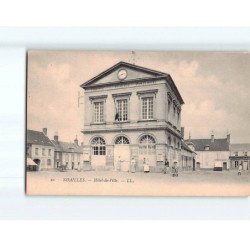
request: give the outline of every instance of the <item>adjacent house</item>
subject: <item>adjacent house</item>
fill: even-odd
[[[230,162],[230,168],[233,169],[238,169],[239,164],[242,164],[244,170],[250,170],[250,144],[244,143],[240,144],[230,144],[230,158],[229,156]]]
[[[196,154],[194,150],[193,151],[183,139],[181,142],[181,165],[183,170],[195,170],[195,160]]]
[[[195,162],[196,154],[194,148],[186,143],[184,140],[184,127],[181,127],[181,132],[183,140],[182,138],[181,143],[181,161],[180,166],[181,166],[183,170],[195,170]]]
[[[215,138],[213,132],[210,139],[193,139],[189,138],[186,142],[192,150],[193,148],[197,154],[196,159],[196,169],[201,169],[222,170],[229,169],[229,157],[230,153],[229,151],[230,139],[230,135],[228,134],[226,138]]]
[[[54,166],[54,146],[50,139],[48,138],[47,133],[47,128],[43,128],[43,132],[32,130],[27,129],[27,141],[26,146],[27,146],[26,150],[27,154],[27,166],[29,166],[29,169],[35,170],[37,170],[35,171],[52,169]],[[31,169],[30,167],[31,165],[32,167]]]
[[[128,171],[131,159],[134,158],[137,163],[137,171],[142,171],[143,167],[143,162],[147,162],[150,167],[150,171],[159,172],[164,168],[164,163],[166,157],[172,166],[174,161],[182,162],[181,150],[182,148],[181,143],[182,139],[181,130],[181,108],[184,102],[171,76],[167,73],[123,62],[119,62],[81,85],[84,91],[84,126],[82,132],[84,137],[83,158],[85,167],[97,170],[117,170],[117,164],[122,171]]]
[[[60,141],[58,135],[54,135],[54,140],[52,140],[52,142],[55,148],[54,160],[54,164],[55,168],[60,168],[58,167],[65,166],[67,170],[68,169],[74,170],[75,169],[81,169],[83,165],[83,151],[82,147],[78,144],[78,140],[76,137],[73,143]]]

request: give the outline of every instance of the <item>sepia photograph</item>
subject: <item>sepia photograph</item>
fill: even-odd
[[[175,196],[248,196],[250,192],[250,87],[250,54],[246,52],[146,51],[62,51],[31,50],[27,52],[26,135],[25,169],[26,177],[26,195],[58,195]]]

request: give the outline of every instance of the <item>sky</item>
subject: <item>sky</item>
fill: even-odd
[[[82,141],[83,118],[84,120],[82,98],[78,106],[78,94],[83,95],[83,91],[80,87],[81,84],[122,60],[141,66],[165,72],[171,75],[185,103],[182,107],[182,124],[185,128],[185,139],[191,134],[191,138],[210,138],[212,130],[216,138],[225,138],[228,131],[231,135],[231,143],[250,143],[250,53],[228,52],[150,52],[136,51],[134,55],[129,51],[30,51],[28,55],[27,108],[27,128],[40,131],[45,127],[48,128],[48,134],[51,139],[57,133],[60,140],[73,141],[77,135],[79,141]]]

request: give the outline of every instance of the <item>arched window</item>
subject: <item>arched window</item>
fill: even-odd
[[[148,135],[145,135],[141,137],[139,142],[140,154],[155,154],[155,140],[152,136]]]
[[[120,136],[116,138],[115,143],[116,144],[129,144],[129,142],[128,138],[127,138],[124,136]]]
[[[104,139],[100,137],[95,137],[91,142],[92,150],[92,154],[95,155],[106,155],[106,148],[105,144],[106,144]]]

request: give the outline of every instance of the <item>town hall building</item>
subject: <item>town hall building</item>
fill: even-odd
[[[163,170],[166,157],[171,166],[175,160],[180,165],[182,161],[181,153],[182,145],[181,120],[181,108],[184,102],[172,78],[169,74],[131,64],[124,62],[119,62],[81,85],[84,90],[84,127],[82,131],[84,139],[83,154],[84,168],[99,170],[114,170],[129,171],[130,163],[132,158],[136,159],[137,166],[136,171],[142,171],[143,167],[143,162],[147,161],[151,172],[159,172]]]

